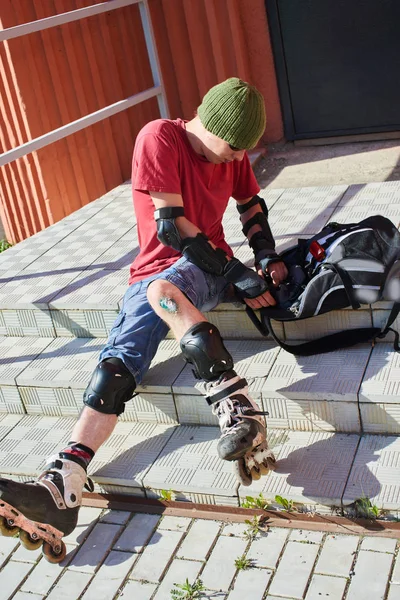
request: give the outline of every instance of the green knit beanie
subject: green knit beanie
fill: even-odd
[[[254,148],[265,130],[266,122],[264,100],[262,94],[254,87],[238,78],[233,77],[211,88],[204,97],[202,103],[198,109],[198,116],[205,129],[238,149],[249,149]]]

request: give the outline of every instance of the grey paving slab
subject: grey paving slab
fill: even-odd
[[[311,580],[305,599],[306,600],[321,600],[321,597],[329,597],[329,600],[342,600],[348,579],[323,575],[314,575]]]
[[[303,543],[313,543],[320,544],[324,537],[324,533],[317,531],[311,531],[299,529],[294,529],[290,535],[290,541],[297,541]]]
[[[343,504],[348,505],[358,498],[365,497],[370,498],[371,502],[380,508],[391,509],[397,509],[400,503],[400,438],[396,436],[364,435],[361,439],[343,496]]]
[[[400,600],[400,586],[398,585],[390,585],[387,597],[387,600]]]
[[[386,403],[374,403],[368,402],[359,404],[360,414],[363,431],[367,433],[398,434],[400,434],[400,404]]]
[[[397,545],[397,540],[389,538],[379,537],[366,536],[361,543],[360,550],[369,550],[377,552],[394,553]]]
[[[236,537],[245,537],[245,534],[249,526],[245,523],[228,523],[223,526],[222,532],[221,530],[221,535],[225,536]]]
[[[205,561],[210,550],[221,528],[221,524],[216,521],[206,521],[198,520],[193,523],[177,553],[177,558],[184,558],[192,560]]]
[[[341,205],[348,206],[357,205],[355,206],[361,205],[374,207],[383,204],[400,204],[400,183],[396,181],[382,182],[363,184],[358,184],[350,185],[338,204]]]
[[[21,581],[25,578],[33,567],[32,563],[18,562],[10,560],[0,571],[0,600],[9,600],[20,585]]]
[[[330,220],[342,223],[347,223],[358,222],[371,216],[381,214],[389,218],[398,228],[400,221],[400,205],[395,203],[391,203],[383,201],[372,205],[368,205],[360,201],[360,203],[343,206],[339,206],[333,213]]]
[[[135,599],[136,600],[150,600],[154,592],[157,587],[156,583],[145,582],[129,580],[125,585],[119,598],[127,600]]]
[[[17,379],[17,384],[24,387],[47,388],[64,388],[85,389],[90,379],[92,373],[98,361],[98,356],[104,345],[104,339],[84,338],[56,338],[49,344],[47,339],[46,350],[33,359],[29,365]]]
[[[233,589],[227,596],[228,600],[242,600],[247,597],[253,600],[263,600],[265,591],[272,576],[272,570],[252,568],[248,570],[240,571],[235,581]]]
[[[124,235],[104,252],[98,256],[96,260],[92,263],[91,267],[98,267],[103,269],[118,270],[125,269],[129,267],[138,254],[139,250],[138,240],[136,227],[132,228]]]
[[[267,339],[261,335],[246,313],[244,309],[237,310],[233,310],[229,304],[223,304],[224,310],[215,310],[211,312],[206,312],[205,315],[208,321],[215,325],[219,330],[224,340],[235,339],[256,339],[265,341]],[[280,337],[284,338],[283,325],[280,323],[276,323],[274,330]],[[241,259],[237,254],[237,258]]]
[[[139,558],[129,576],[130,579],[141,580],[157,583],[159,582],[171,559],[173,554],[181,540],[184,532],[168,531],[159,531],[157,530],[149,541],[148,544]]]
[[[115,271],[103,269],[94,269],[94,268],[76,274],[75,278],[65,286],[54,296],[49,301],[49,306],[53,309],[84,310],[108,310],[115,311],[119,308],[119,304],[125,293],[127,288],[128,276],[126,271]]]
[[[14,600],[40,600],[45,597],[43,596],[37,595],[24,592],[17,592],[13,597]]]
[[[73,532],[64,538],[65,543],[74,546],[78,545],[83,543],[90,533],[90,532],[96,524],[102,510],[97,508],[84,506],[80,508],[78,516],[78,520],[77,525]]]
[[[109,600],[114,598],[125,579],[128,573],[137,559],[137,555],[121,552],[111,551],[108,555],[95,575],[89,586],[83,595],[81,600]]]
[[[243,555],[247,545],[247,540],[236,537],[227,537],[221,536],[216,543],[201,575],[202,582],[207,589],[214,590],[228,591],[234,576],[236,572],[235,559]]]
[[[257,567],[263,567],[273,569],[276,567],[280,556],[288,538],[289,530],[282,528],[269,528],[266,534],[256,537],[252,542],[246,556],[250,559],[255,561]]]
[[[156,355],[151,362],[150,368],[140,385],[137,386],[137,390],[141,392],[154,393],[171,393],[173,383],[185,367],[185,363],[182,356],[178,342],[175,340],[163,340],[160,344]]]
[[[318,573],[340,577],[348,577],[350,573],[355,557],[356,552],[359,542],[358,536],[331,535],[327,535],[315,568],[315,572]]]
[[[0,385],[8,385],[15,386],[17,377],[29,366],[36,357],[50,345],[52,338],[24,337],[0,337]]]
[[[92,576],[91,574],[66,570],[50,593],[47,598],[50,600],[77,600],[89,582]]]
[[[135,514],[122,534],[114,545],[114,550],[118,550],[133,553],[140,553],[143,549],[157,527],[160,520],[160,515],[142,514]]]
[[[68,442],[75,420],[73,419],[36,416],[25,416],[19,422],[0,442],[0,470],[5,474],[32,476],[39,474],[44,467],[48,458]]]
[[[285,205],[296,207],[299,212],[304,212],[312,207],[317,210],[321,208],[328,209],[338,206],[342,199],[348,187],[347,185],[338,185],[334,186],[319,186],[284,189],[275,203],[273,208],[278,208]],[[312,213],[309,209],[309,217],[312,218]]]
[[[162,424],[178,424],[178,419],[174,399],[171,393],[148,393],[142,392],[137,395],[130,401],[125,404],[125,411],[120,419],[130,421],[145,421],[156,422]],[[150,378],[153,375],[148,373]],[[171,379],[175,376],[172,374]]]
[[[359,396],[360,402],[387,403],[400,404],[400,354],[395,351],[392,344],[384,343],[374,345],[362,383]]]
[[[51,322],[57,337],[86,337],[107,338],[114,323],[119,313],[118,309],[110,310],[79,310],[59,309],[50,311]]]
[[[4,538],[2,537],[0,541],[0,572],[4,564],[15,550],[19,543],[19,538]]]
[[[184,584],[187,578],[191,584],[195,582],[203,565],[201,562],[184,560],[173,560],[166,573],[154,597],[154,600],[164,600],[171,597],[171,590],[176,589],[180,589],[174,587],[176,583],[179,584]]]
[[[319,510],[323,505],[334,506],[340,506],[342,496],[355,454],[359,439],[357,435],[334,433],[310,432],[270,430],[268,434],[271,446],[277,459],[277,469],[258,481],[254,481],[248,488],[240,487],[239,494],[242,499],[247,495],[256,496],[261,492],[268,500],[274,499],[277,494],[304,505],[316,506]]]
[[[390,571],[393,561],[393,555],[382,553],[363,551],[359,551],[354,569],[354,575],[351,580],[347,596],[347,600],[359,600],[361,597],[364,600],[384,600]],[[376,576],[379,572],[379,577]]]
[[[168,440],[176,429],[172,426],[153,423],[136,423],[119,421],[110,437],[97,452],[89,467],[89,474],[99,484],[110,484],[116,486],[125,486],[129,488],[142,488],[149,470],[168,445]]]
[[[55,582],[60,576],[64,568],[69,564],[77,550],[78,549],[70,544],[67,544],[67,555],[63,561],[57,564],[52,564],[43,558],[38,563],[21,586],[21,593],[25,593],[33,596],[33,599],[36,595],[43,597],[48,594]]]
[[[373,327],[378,327],[382,330],[385,328],[391,311],[391,303],[381,303],[376,303],[378,304],[373,306],[372,316],[373,322]],[[395,338],[395,334],[393,332],[389,332],[385,337],[381,339],[377,338],[377,343],[383,343],[394,342]],[[396,332],[400,331],[400,316],[399,314],[391,326]]]
[[[123,530],[122,526],[114,524],[102,523],[97,523],[94,527],[85,541],[80,547],[70,564],[68,569],[89,573],[94,573],[99,563],[102,563],[104,559],[112,547],[115,540]]]
[[[322,399],[326,400],[352,402],[357,401],[357,395],[370,354],[371,348],[367,343],[357,347],[324,354],[302,357],[295,356],[286,352],[280,352],[269,374],[262,391],[263,397],[284,398],[316,400]]]
[[[314,544],[304,544],[289,541],[285,549],[278,567],[268,592],[273,595],[277,595],[291,598],[302,599],[318,553],[318,545]],[[290,577],[287,576],[290,572]]]
[[[206,496],[236,496],[237,482],[232,470],[232,465],[218,457],[217,450],[217,442],[220,435],[219,429],[212,427],[201,427],[179,426],[164,447],[148,473],[144,478],[144,486],[156,489],[170,489],[195,493]]]
[[[400,554],[397,554],[393,571],[391,577],[391,583],[400,585]]]
[[[56,333],[53,324],[52,318],[48,310],[37,311],[33,310],[2,310],[0,313],[0,335],[13,336],[24,336],[55,337]]]
[[[168,515],[163,517],[158,527],[159,530],[166,530],[181,531],[186,532],[192,520],[190,518],[169,516]]]
[[[117,510],[107,509],[101,517],[99,522],[106,523],[111,523],[125,526],[131,517],[131,513],[128,511]]]

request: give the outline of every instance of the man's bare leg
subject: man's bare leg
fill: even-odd
[[[118,418],[116,415],[103,414],[89,407],[85,406],[71,434],[71,439],[75,442],[83,444],[92,449],[95,454],[103,443],[107,440],[115,428]]]

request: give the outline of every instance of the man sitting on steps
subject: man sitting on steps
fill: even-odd
[[[224,460],[239,461],[261,447],[266,451],[264,414],[249,396],[246,381],[236,374],[231,356],[224,345],[217,327],[208,322],[202,313],[229,299],[240,298],[253,309],[276,304],[268,289],[267,279],[276,285],[287,277],[286,267],[277,256],[264,202],[257,196],[259,189],[245,150],[255,147],[265,129],[265,112],[263,96],[254,87],[236,78],[231,78],[210,89],[203,99],[195,117],[191,121],[161,119],[148,123],[137,136],[133,157],[132,184],[140,251],[132,266],[129,284],[121,310],[84,395],[84,408],[74,428],[68,445],[49,460],[45,470],[34,483],[19,483],[0,478],[0,498],[15,507],[29,519],[52,525],[67,534],[75,528],[89,464],[95,453],[111,434],[125,405],[146,373],[161,341],[170,328],[179,342],[185,360],[191,363],[198,378],[210,383],[208,403],[219,420],[221,435],[218,445],[219,456]],[[237,260],[224,238],[222,219],[231,195],[236,201],[244,231],[254,252],[257,272]],[[263,469],[261,465],[252,473],[258,478]]]

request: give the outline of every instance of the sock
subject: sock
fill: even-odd
[[[61,451],[60,454],[63,458],[69,459],[74,461],[81,465],[86,470],[94,456],[95,452],[88,447],[80,443],[77,443],[73,441],[69,441],[68,446]]]

